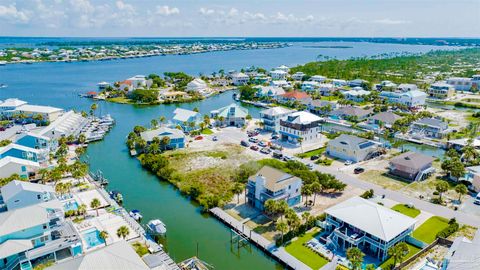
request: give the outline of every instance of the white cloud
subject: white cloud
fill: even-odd
[[[130,4],[128,4],[122,1],[116,1],[116,6],[118,10],[123,11],[129,13],[135,13],[135,8]]]
[[[6,6],[0,5],[0,19],[4,19],[10,22],[24,24],[29,22],[30,18],[27,13],[29,12],[22,10],[18,10],[15,5],[11,4],[12,5]]]
[[[412,22],[411,21],[401,20],[396,20],[385,18],[387,19],[383,19],[373,20],[372,22],[377,24],[394,25],[408,24]]]
[[[215,14],[215,10],[202,7],[201,9],[200,7],[199,13],[203,15],[211,15]]]
[[[155,12],[157,15],[161,15],[166,16],[175,15],[180,13],[180,10],[176,7],[170,7],[166,5],[162,6],[156,6],[156,12]]]
[[[74,11],[85,14],[90,14],[94,12],[95,11],[95,7],[91,4],[89,0],[70,0],[70,4]]]

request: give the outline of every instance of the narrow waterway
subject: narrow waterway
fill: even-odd
[[[196,254],[198,245],[199,256],[217,269],[225,270],[246,269],[282,269],[277,263],[255,248],[238,250],[232,249],[230,245],[230,232],[228,228],[207,215],[202,215],[199,207],[184,197],[168,183],[160,182],[158,178],[142,169],[138,161],[130,157],[124,144],[125,138],[135,125],[147,125],[151,119],[163,116],[170,118],[174,109],[178,106],[192,109],[197,106],[203,114],[232,102],[230,92],[200,102],[177,105],[165,105],[145,107],[99,102],[99,114],[111,114],[118,123],[102,142],[90,144],[87,153],[92,170],[100,169],[110,181],[109,189],[119,190],[124,196],[126,209],[140,209],[146,221],[152,218],[161,218],[166,224],[169,230],[166,245],[171,256],[178,261]],[[32,104],[58,106],[66,109],[89,110],[91,100],[78,98],[78,94],[95,89],[95,84],[101,81],[117,81],[138,74],[162,73],[166,71],[183,71],[192,75],[207,74],[220,69],[229,70],[242,68],[253,65],[266,68],[270,68],[284,64],[291,66],[315,60],[319,54],[333,57],[344,58],[395,52],[424,52],[434,49],[448,49],[444,47],[404,45],[398,44],[338,43],[328,42],[321,45],[348,45],[353,47],[348,49],[336,49],[307,47],[299,43],[291,47],[271,50],[237,51],[220,52],[191,55],[157,57],[97,62],[21,64],[0,67],[0,82],[10,86],[0,90],[0,100],[12,97],[23,99]],[[248,106],[251,115],[257,118],[259,109]]]

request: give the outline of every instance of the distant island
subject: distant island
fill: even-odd
[[[341,49],[349,49],[354,47],[351,46],[334,45],[331,46],[325,45],[309,45],[307,46],[302,46],[305,48],[324,48]]]

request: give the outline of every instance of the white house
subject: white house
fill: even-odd
[[[3,200],[6,206],[9,211],[41,203],[50,201],[56,199],[55,190],[53,186],[32,183],[24,181],[13,180],[4,186],[0,189]]]
[[[232,84],[236,86],[246,85],[249,81],[249,77],[245,74],[240,72],[241,73],[235,73],[231,75],[232,80]]]
[[[326,77],[319,75],[315,75],[313,76],[308,80],[317,82],[319,83],[322,83],[326,81]]]
[[[51,139],[57,139],[61,137],[68,137],[70,134],[75,136],[79,135],[82,128],[85,127],[88,122],[88,120],[80,114],[73,111],[68,111],[56,119],[43,129],[38,132],[39,135],[45,136]]]
[[[288,81],[284,80],[272,80],[270,83],[271,86],[278,87],[287,88],[291,88],[291,84]]]
[[[452,97],[455,93],[455,90],[452,85],[448,84],[444,82],[439,82],[432,84],[428,90],[429,97],[439,99],[444,99]]]
[[[379,148],[381,144],[373,141],[361,138],[356,136],[345,134],[341,134],[340,136],[334,139],[329,141],[327,146],[326,153],[331,156],[337,158],[354,162],[358,162],[366,160],[371,158],[377,155]]]
[[[178,126],[177,125],[181,126],[184,131],[189,131],[194,130],[198,128],[198,126],[202,120],[202,117],[200,113],[194,111],[188,110],[181,108],[176,108],[174,112],[174,116],[172,119],[174,126]],[[188,123],[194,123],[193,127]]]
[[[343,94],[345,97],[345,99],[350,100],[356,102],[360,102],[364,100],[364,98],[370,94],[370,91],[367,91],[360,88],[359,89],[355,89],[356,87],[354,89],[349,91],[343,92]]]
[[[256,96],[257,97],[269,97],[274,98],[280,95],[285,94],[285,90],[281,87],[269,86],[259,86],[255,87],[257,89]]]
[[[339,87],[347,86],[348,84],[349,83],[345,80],[339,79],[332,79],[331,82],[334,86]]]
[[[446,80],[446,83],[452,85],[455,90],[458,91],[470,91],[472,87],[472,78],[460,77],[451,77]]]
[[[290,114],[294,112],[294,110],[292,110],[282,107],[274,107],[260,111],[260,118],[263,123],[263,130],[271,132],[276,133],[279,131],[280,127],[280,119],[285,117]]]
[[[186,90],[190,92],[190,91],[193,92],[205,93],[208,87],[206,82],[203,80],[199,78],[195,78],[195,79],[189,82],[186,87]]]
[[[270,77],[271,75],[272,80],[286,80],[288,73],[282,70],[274,70],[270,72]]]
[[[37,162],[19,158],[10,156],[0,159],[0,178],[6,178],[11,176],[15,174],[19,175],[21,179],[27,180],[35,176],[36,172],[38,172],[41,168],[40,164]]]
[[[379,95],[379,97],[385,99],[390,103],[397,103],[405,105],[411,108],[416,107],[424,106],[427,95],[425,92],[417,90],[413,90],[411,91],[404,92],[402,93],[386,91],[382,91]]]
[[[418,90],[418,89],[417,85],[413,84],[400,84],[399,86],[398,84],[397,91],[400,92],[407,92],[411,91]]]
[[[291,74],[291,78],[297,81],[302,81],[306,74],[302,72],[298,72],[294,73],[292,76]]]
[[[280,70],[285,72],[288,73],[290,69],[289,67],[285,65],[281,65],[281,66],[275,68],[275,70]]]
[[[36,115],[41,115],[45,121],[49,121],[50,122],[54,121],[60,117],[60,115],[62,115],[64,111],[63,109],[54,107],[46,106],[32,105],[27,104],[20,106],[15,109],[15,113],[18,113],[26,115],[28,117],[32,117]]]
[[[301,89],[304,91],[311,92],[317,91],[318,87],[319,87],[319,83],[314,81],[303,81],[301,85]]]
[[[321,130],[320,123],[323,119],[309,112],[303,111],[299,111],[288,115],[280,120],[280,127],[279,131],[282,140],[292,143],[296,145],[300,143],[299,140],[300,137],[302,143],[309,143],[317,141],[321,138],[320,132]]]
[[[10,98],[8,99],[7,99],[2,102],[0,102],[0,112],[2,113],[15,110],[18,107],[27,104],[27,102],[16,98]]]
[[[334,85],[330,83],[323,83],[318,85],[318,92],[323,96],[329,96],[333,94],[333,93],[336,89]]]

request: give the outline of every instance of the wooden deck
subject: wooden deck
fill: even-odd
[[[285,251],[284,247],[277,248],[274,242],[269,241],[269,240],[257,233],[252,230],[247,226],[245,226],[242,222],[237,220],[221,209],[221,208],[217,207],[210,209],[210,213],[234,230],[238,233],[249,239],[253,243],[258,247],[284,265],[291,269],[305,270],[312,269]]]

